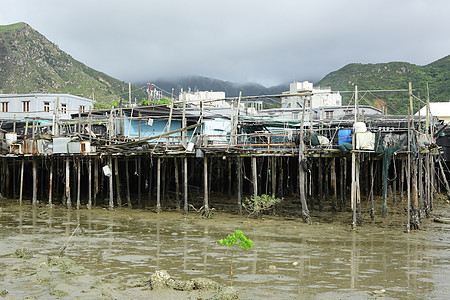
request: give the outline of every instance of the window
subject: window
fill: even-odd
[[[79,111],[80,113],[84,113],[85,111],[85,106],[81,105],[80,104]]]
[[[2,112],[8,112],[8,108],[9,104],[8,102],[2,102]]]
[[[332,119],[333,117],[333,111],[329,110],[330,111],[325,111],[325,119]]]
[[[50,110],[50,102],[44,102],[44,112],[49,112]]]
[[[60,110],[62,114],[66,114],[67,112],[67,104],[61,104],[61,109]]]
[[[23,112],[29,112],[30,110],[30,101],[25,101],[21,102],[23,103]]]

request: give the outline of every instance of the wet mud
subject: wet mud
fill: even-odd
[[[119,209],[111,212],[100,208],[89,210],[69,210],[60,206],[49,208],[45,206],[32,207],[28,205],[20,207],[10,200],[0,204],[0,296],[9,299],[197,299],[217,298],[217,290],[200,290],[151,289],[149,280],[156,271],[165,269],[175,282],[187,282],[196,278],[204,278],[225,287],[230,285],[230,249],[217,242],[238,228],[255,243],[251,251],[235,248],[233,256],[233,287],[242,299],[370,299],[374,298],[393,299],[443,299],[450,295],[450,224],[433,222],[434,218],[450,218],[448,200],[440,198],[435,201],[433,218],[423,219],[420,230],[404,234],[406,215],[403,202],[391,207],[387,218],[377,217],[373,222],[366,213],[363,225],[354,231],[350,229],[351,212],[312,211],[312,225],[304,224],[299,218],[264,215],[262,219],[249,219],[244,216],[217,211],[212,218],[206,219],[194,213],[185,216],[177,211],[157,213],[149,210]]]

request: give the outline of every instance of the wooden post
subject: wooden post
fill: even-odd
[[[419,198],[419,205],[418,209],[419,217],[420,219],[422,216],[423,210],[423,201],[424,189],[423,180],[424,176],[423,175],[423,155],[419,152],[418,158],[419,162],[418,161],[419,166],[418,174],[418,178]]]
[[[343,210],[345,206],[344,193],[345,187],[346,189],[344,178],[344,166],[345,160],[346,159],[342,158],[340,160],[340,206],[339,204],[340,208],[339,210],[341,211]]]
[[[67,208],[71,208],[71,204],[70,185],[70,162],[69,157],[66,157],[66,175],[65,190],[66,202]]]
[[[277,177],[276,179],[277,171],[276,158],[277,157],[273,156],[271,158],[271,172],[272,192],[272,196],[275,197],[276,195],[276,187]]]
[[[411,124],[410,123],[410,111],[408,108],[408,127],[407,148],[408,152],[407,159],[407,170],[406,174],[407,178],[407,225],[407,230],[408,234],[410,232],[411,220],[411,185],[410,187],[411,179],[411,147],[410,142],[411,144],[410,128]]]
[[[92,160],[90,156],[88,159],[88,202],[86,206],[86,207],[89,211],[92,207]]]
[[[356,192],[357,187],[356,184],[356,153],[353,149],[352,154],[352,179],[351,194],[351,198],[352,218],[352,229],[356,229],[356,197],[357,199]]]
[[[23,185],[24,169],[24,158],[22,158],[21,163],[20,181],[20,190],[19,201],[19,205],[22,205],[23,195]]]
[[[375,184],[374,177],[374,161],[375,160],[371,159],[370,166],[370,171],[371,185],[370,192],[371,208],[370,215],[372,220],[376,219],[375,218],[374,199],[374,182]]]
[[[257,169],[257,164],[256,157],[254,156],[252,156],[252,172],[253,188],[253,192],[254,196],[257,196],[258,194],[258,186]]]
[[[158,212],[158,214],[161,210],[161,159],[162,158],[158,157],[157,166],[157,203],[156,212]]]
[[[318,172],[319,196],[319,210],[322,211],[323,209],[323,180],[322,175],[323,177],[322,164],[322,160],[321,156],[319,156],[318,161]]]
[[[429,206],[431,193],[430,174],[430,155],[428,152],[426,155],[425,165],[426,163],[426,174],[425,178],[426,184],[426,195],[424,208],[426,217],[428,218],[429,216]]]
[[[395,204],[397,201],[397,182],[398,180],[397,175],[396,177],[393,181],[392,183],[393,185],[393,203]],[[394,160],[394,165],[396,168],[396,163]]]
[[[97,196],[99,192],[99,159],[96,157],[94,157],[94,206],[96,206],[97,202]]]
[[[118,159],[117,156],[114,160],[114,170],[116,185],[117,203],[118,207],[122,207],[122,202],[120,194],[120,183],[119,170],[119,166]]]
[[[336,169],[336,160],[335,158],[331,158],[331,185],[333,192],[333,194],[332,207],[334,211],[337,211],[337,188]]]
[[[357,214],[357,223],[360,227],[362,225],[363,219],[362,221],[361,208],[361,197],[360,178],[360,154],[357,155],[356,172],[356,194]]]
[[[184,169],[183,167],[184,174],[183,178],[184,182],[184,213],[187,214],[188,212],[188,168],[187,157],[186,157],[182,160],[184,160]]]
[[[141,205],[142,196],[141,195],[141,159],[140,155],[137,159],[137,168],[136,173],[137,171],[137,177],[138,201],[138,206],[139,208],[143,207]]]
[[[126,190],[127,204],[128,208],[132,208],[131,200],[130,195],[129,175],[129,160],[127,156],[125,159],[125,165],[126,183]]]
[[[401,161],[401,176],[400,191],[401,191],[400,198],[402,202],[404,199],[404,185],[406,169],[405,163],[405,159],[402,158]]]
[[[32,205],[35,206],[37,205],[37,188],[38,190],[37,181],[37,158],[33,156],[32,165],[33,171],[32,169],[33,175],[33,192]]]
[[[149,175],[148,184],[148,196],[149,204],[150,206],[152,202],[151,200],[152,196],[153,184],[153,158],[152,156],[150,157],[149,166],[148,170],[149,168],[148,177]]]
[[[238,161],[237,159],[238,164],[237,173],[237,177],[238,181],[237,186],[238,193],[237,197],[238,203],[239,213],[242,213],[242,157],[238,157]]]
[[[80,209],[81,204],[80,199],[81,195],[81,173],[80,158],[77,158],[76,162],[77,162],[77,197],[77,201],[76,208],[79,209]]]
[[[228,157],[228,189],[227,198],[230,199],[232,195],[232,164],[231,157]]]
[[[113,197],[114,193],[113,186],[113,175],[112,173],[109,177],[109,203],[108,210],[112,211],[113,209],[114,211],[114,204]],[[108,159],[108,164],[111,171],[111,174],[113,169],[112,160],[112,156],[110,155]]]
[[[206,153],[204,156],[204,172],[203,176],[204,182],[204,203],[205,215],[208,216],[209,214],[209,208],[208,189],[208,161]]]
[[[50,207],[54,206],[52,204],[52,200],[53,182],[53,158],[50,159],[49,174],[49,191],[48,206]]]
[[[180,196],[179,181],[179,177],[178,162],[176,157],[174,157],[174,162],[175,182],[176,200],[176,208],[179,209],[180,209]]]

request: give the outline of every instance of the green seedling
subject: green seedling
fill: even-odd
[[[244,208],[249,214],[248,216],[254,215],[259,218],[261,217],[261,212],[269,209],[283,200],[283,198],[277,198],[274,196],[272,196],[265,194],[260,195],[262,196],[252,195],[250,199],[246,198],[244,203],[241,204]]]
[[[219,242],[222,245],[231,247],[231,252],[230,273],[230,283],[232,286],[233,270],[233,266],[234,246],[237,244],[242,248],[246,250],[252,249],[253,245],[253,241],[245,236],[241,230],[234,230],[234,235],[228,234],[228,235],[226,239],[220,239]]]

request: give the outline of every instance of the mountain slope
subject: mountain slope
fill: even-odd
[[[112,101],[122,98],[128,98],[128,84],[113,78],[101,72],[92,69],[73,58],[28,25],[24,23],[17,23],[0,27],[0,90],[4,93],[68,93],[96,99],[95,107],[101,108],[110,106]],[[146,98],[146,93],[135,86],[133,96],[139,99]]]
[[[347,90],[354,90],[354,86],[357,85],[359,90],[371,90],[382,89],[386,90],[401,89],[408,89],[408,82],[412,82],[415,96],[419,95],[424,102],[427,94],[427,81],[429,85],[430,101],[436,102],[441,101],[450,101],[450,55],[439,60],[424,66],[420,66],[404,62],[396,62],[372,64],[349,64],[338,70],[330,73],[317,83],[317,85],[324,86],[329,86],[334,90],[344,91]],[[409,106],[409,98],[407,92],[386,92],[384,93],[374,93],[362,94],[364,103],[379,106],[387,105],[389,113],[406,113]],[[343,94],[344,102],[350,101],[350,94]],[[415,100],[414,111],[418,109],[419,105],[417,100]]]

